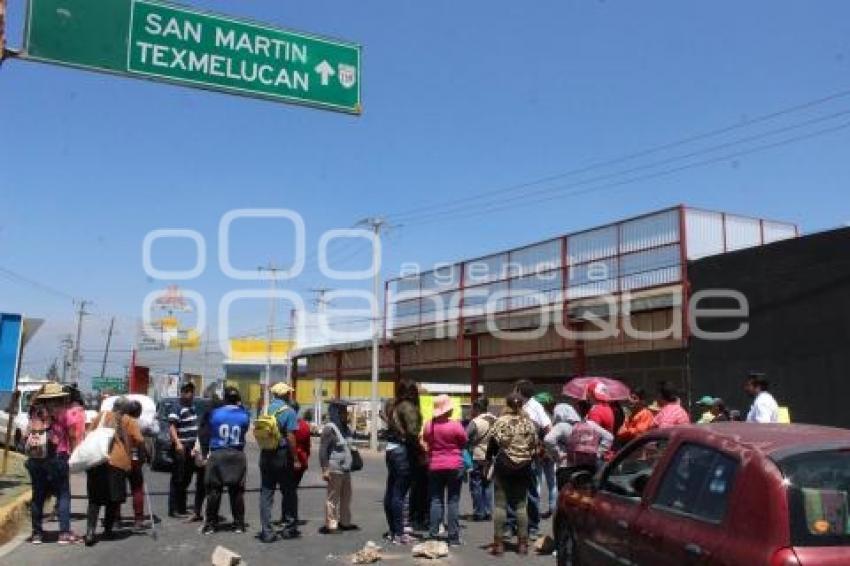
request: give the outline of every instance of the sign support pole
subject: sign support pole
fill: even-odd
[[[2,65],[2,61],[6,58],[6,54],[5,21],[5,17],[7,9],[7,0],[0,0],[0,65]]]
[[[6,429],[6,440],[3,452],[2,472],[0,475],[7,475],[8,460],[13,424],[18,413],[19,401],[21,393],[18,387],[18,381],[20,374],[21,363],[23,354],[24,339],[21,337],[19,345],[18,360],[15,371],[15,386],[7,412],[9,416]],[[23,333],[23,316],[21,319],[21,333]]]

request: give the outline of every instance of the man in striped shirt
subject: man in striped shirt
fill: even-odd
[[[194,398],[195,390],[193,382],[187,382],[181,387],[179,405],[175,406],[168,416],[169,424],[169,430],[173,452],[173,463],[171,475],[168,512],[170,518],[184,518],[188,517],[187,506],[187,491],[192,479],[193,475],[197,475],[196,483],[193,521],[199,521],[203,519],[201,514],[205,495],[203,473],[203,468],[199,468],[195,465],[192,451],[198,438],[198,419],[194,407]]]

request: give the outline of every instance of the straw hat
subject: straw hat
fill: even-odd
[[[38,399],[48,399],[66,397],[70,394],[64,389],[62,385],[56,382],[49,382],[41,388],[37,396]]]
[[[434,399],[433,404],[433,417],[438,418],[452,412],[454,408],[451,398],[447,395],[441,394]]]

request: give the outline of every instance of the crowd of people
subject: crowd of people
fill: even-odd
[[[559,489],[578,468],[594,472],[622,446],[650,430],[692,423],[691,417],[670,382],[660,383],[653,401],[642,388],[631,389],[628,400],[614,399],[604,380],[590,380],[579,399],[557,399],[526,380],[517,382],[497,411],[484,396],[474,401],[469,418],[464,420],[447,394],[434,397],[429,419],[424,421],[417,383],[403,378],[380,414],[386,426],[385,461],[388,473],[383,503],[388,529],[384,536],[391,544],[406,545],[422,538],[445,538],[449,546],[462,545],[459,504],[464,483],[468,482],[472,505],[471,521],[493,522],[492,555],[503,555],[506,540],[516,537],[516,552],[527,555],[530,542],[539,534],[541,521],[554,513]],[[33,494],[31,543],[43,543],[44,506],[48,496],[55,496],[60,531],[58,544],[84,543],[89,546],[112,538],[130,487],[135,528],[150,528],[144,519],[145,491],[142,465],[149,458],[139,418],[143,409],[138,401],[120,397],[87,427],[81,393],[73,387],[48,382],[32,402],[25,447]],[[196,415],[194,386],[190,382],[182,385],[179,403],[168,416],[173,462],[168,502],[169,517],[202,523],[200,532],[208,536],[225,527],[219,514],[223,492],[228,491],[232,518],[229,528],[238,533],[245,531],[246,436],[253,422],[238,390],[230,386],[203,416]],[[311,447],[310,426],[301,418],[289,384],[281,382],[270,387],[271,403],[253,419],[254,436],[260,449],[260,542],[267,543],[300,536],[298,489],[308,465]],[[359,529],[352,519],[352,474],[364,466],[352,439],[349,403],[341,399],[330,402],[320,436],[318,457],[326,487],[325,518],[320,534],[330,535]],[[97,435],[97,429],[108,429],[110,441],[103,458],[85,465],[88,503],[85,536],[77,538],[70,526],[70,461],[76,449]],[[779,422],[779,408],[763,375],[750,375],[744,388],[754,401],[746,419],[753,422]],[[704,423],[739,419],[720,399],[705,396],[696,403],[701,412],[692,421]],[[276,491],[281,493],[281,520],[272,519]],[[188,511],[188,490],[194,478],[196,488],[191,515]],[[96,533],[103,507],[103,532]]]

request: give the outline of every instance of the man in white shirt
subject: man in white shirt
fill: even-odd
[[[756,374],[754,373],[749,376],[745,386],[745,390],[754,400],[747,417],[747,422],[762,423],[777,423],[779,419],[779,409],[778,404],[772,395],[768,392],[769,384],[763,374]]]

